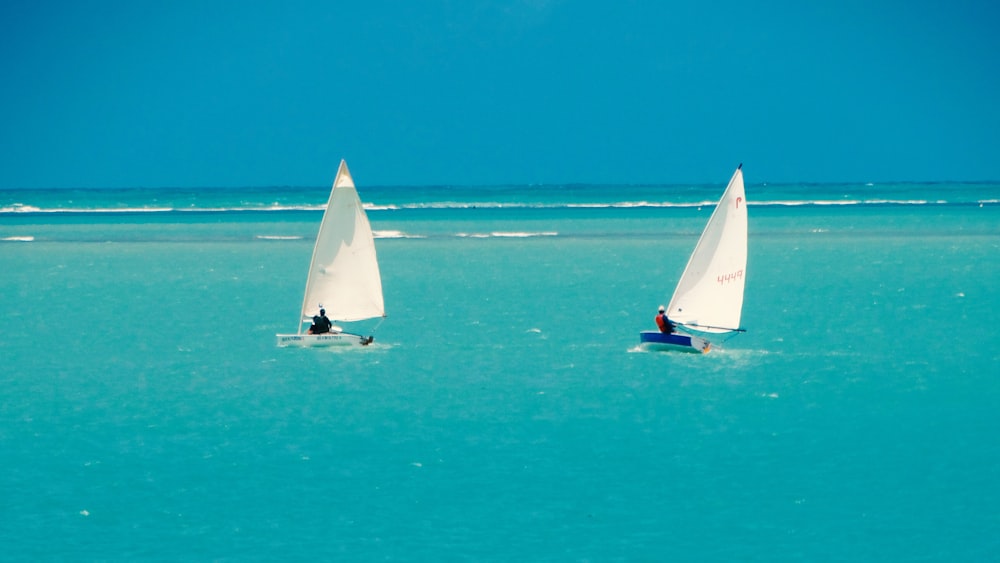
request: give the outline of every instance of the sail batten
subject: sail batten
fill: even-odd
[[[324,308],[333,321],[358,321],[385,315],[381,281],[372,231],[346,163],[342,159],[322,220],[312,255],[301,312],[301,319],[309,319]]]
[[[747,216],[744,184],[741,168],[737,168],[692,253],[667,308],[667,316],[676,323],[690,327],[700,332],[719,333],[739,330],[746,278],[747,248]]]

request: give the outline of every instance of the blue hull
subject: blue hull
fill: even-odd
[[[664,350],[672,350],[696,353],[707,353],[711,346],[709,342],[703,338],[690,336],[685,334],[676,333],[666,334],[654,331],[644,331],[640,333],[640,339],[642,344],[651,349]]]

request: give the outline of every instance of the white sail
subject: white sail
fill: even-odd
[[[372,232],[346,163],[342,159],[317,237],[310,266],[302,308],[302,320],[308,320],[318,313],[321,307],[325,308],[328,317],[335,321],[354,321],[385,316],[380,275]],[[300,323],[300,335],[303,328]]]
[[[689,260],[667,308],[667,316],[675,322],[702,332],[725,332],[739,329],[745,288],[747,253],[747,215],[744,184],[740,165],[732,177],[727,188],[707,224]]]

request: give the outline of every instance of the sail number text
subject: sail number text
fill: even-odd
[[[720,285],[724,285],[728,283],[743,279],[744,270],[741,269],[735,272],[717,276],[717,281]]]

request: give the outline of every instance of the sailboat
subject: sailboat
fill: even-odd
[[[746,276],[748,223],[744,184],[740,163],[699,239],[665,311],[676,328],[674,332],[644,331],[640,333],[640,340],[647,348],[707,353],[712,347],[711,338],[744,330],[740,326]]]
[[[361,321],[385,316],[384,304],[380,274],[371,227],[345,161],[341,160],[314,246],[300,316],[299,328],[297,334],[277,334],[277,346],[364,346],[373,342],[373,337],[350,333],[335,325],[326,333],[310,334],[309,324],[324,308],[332,322],[348,322]]]

